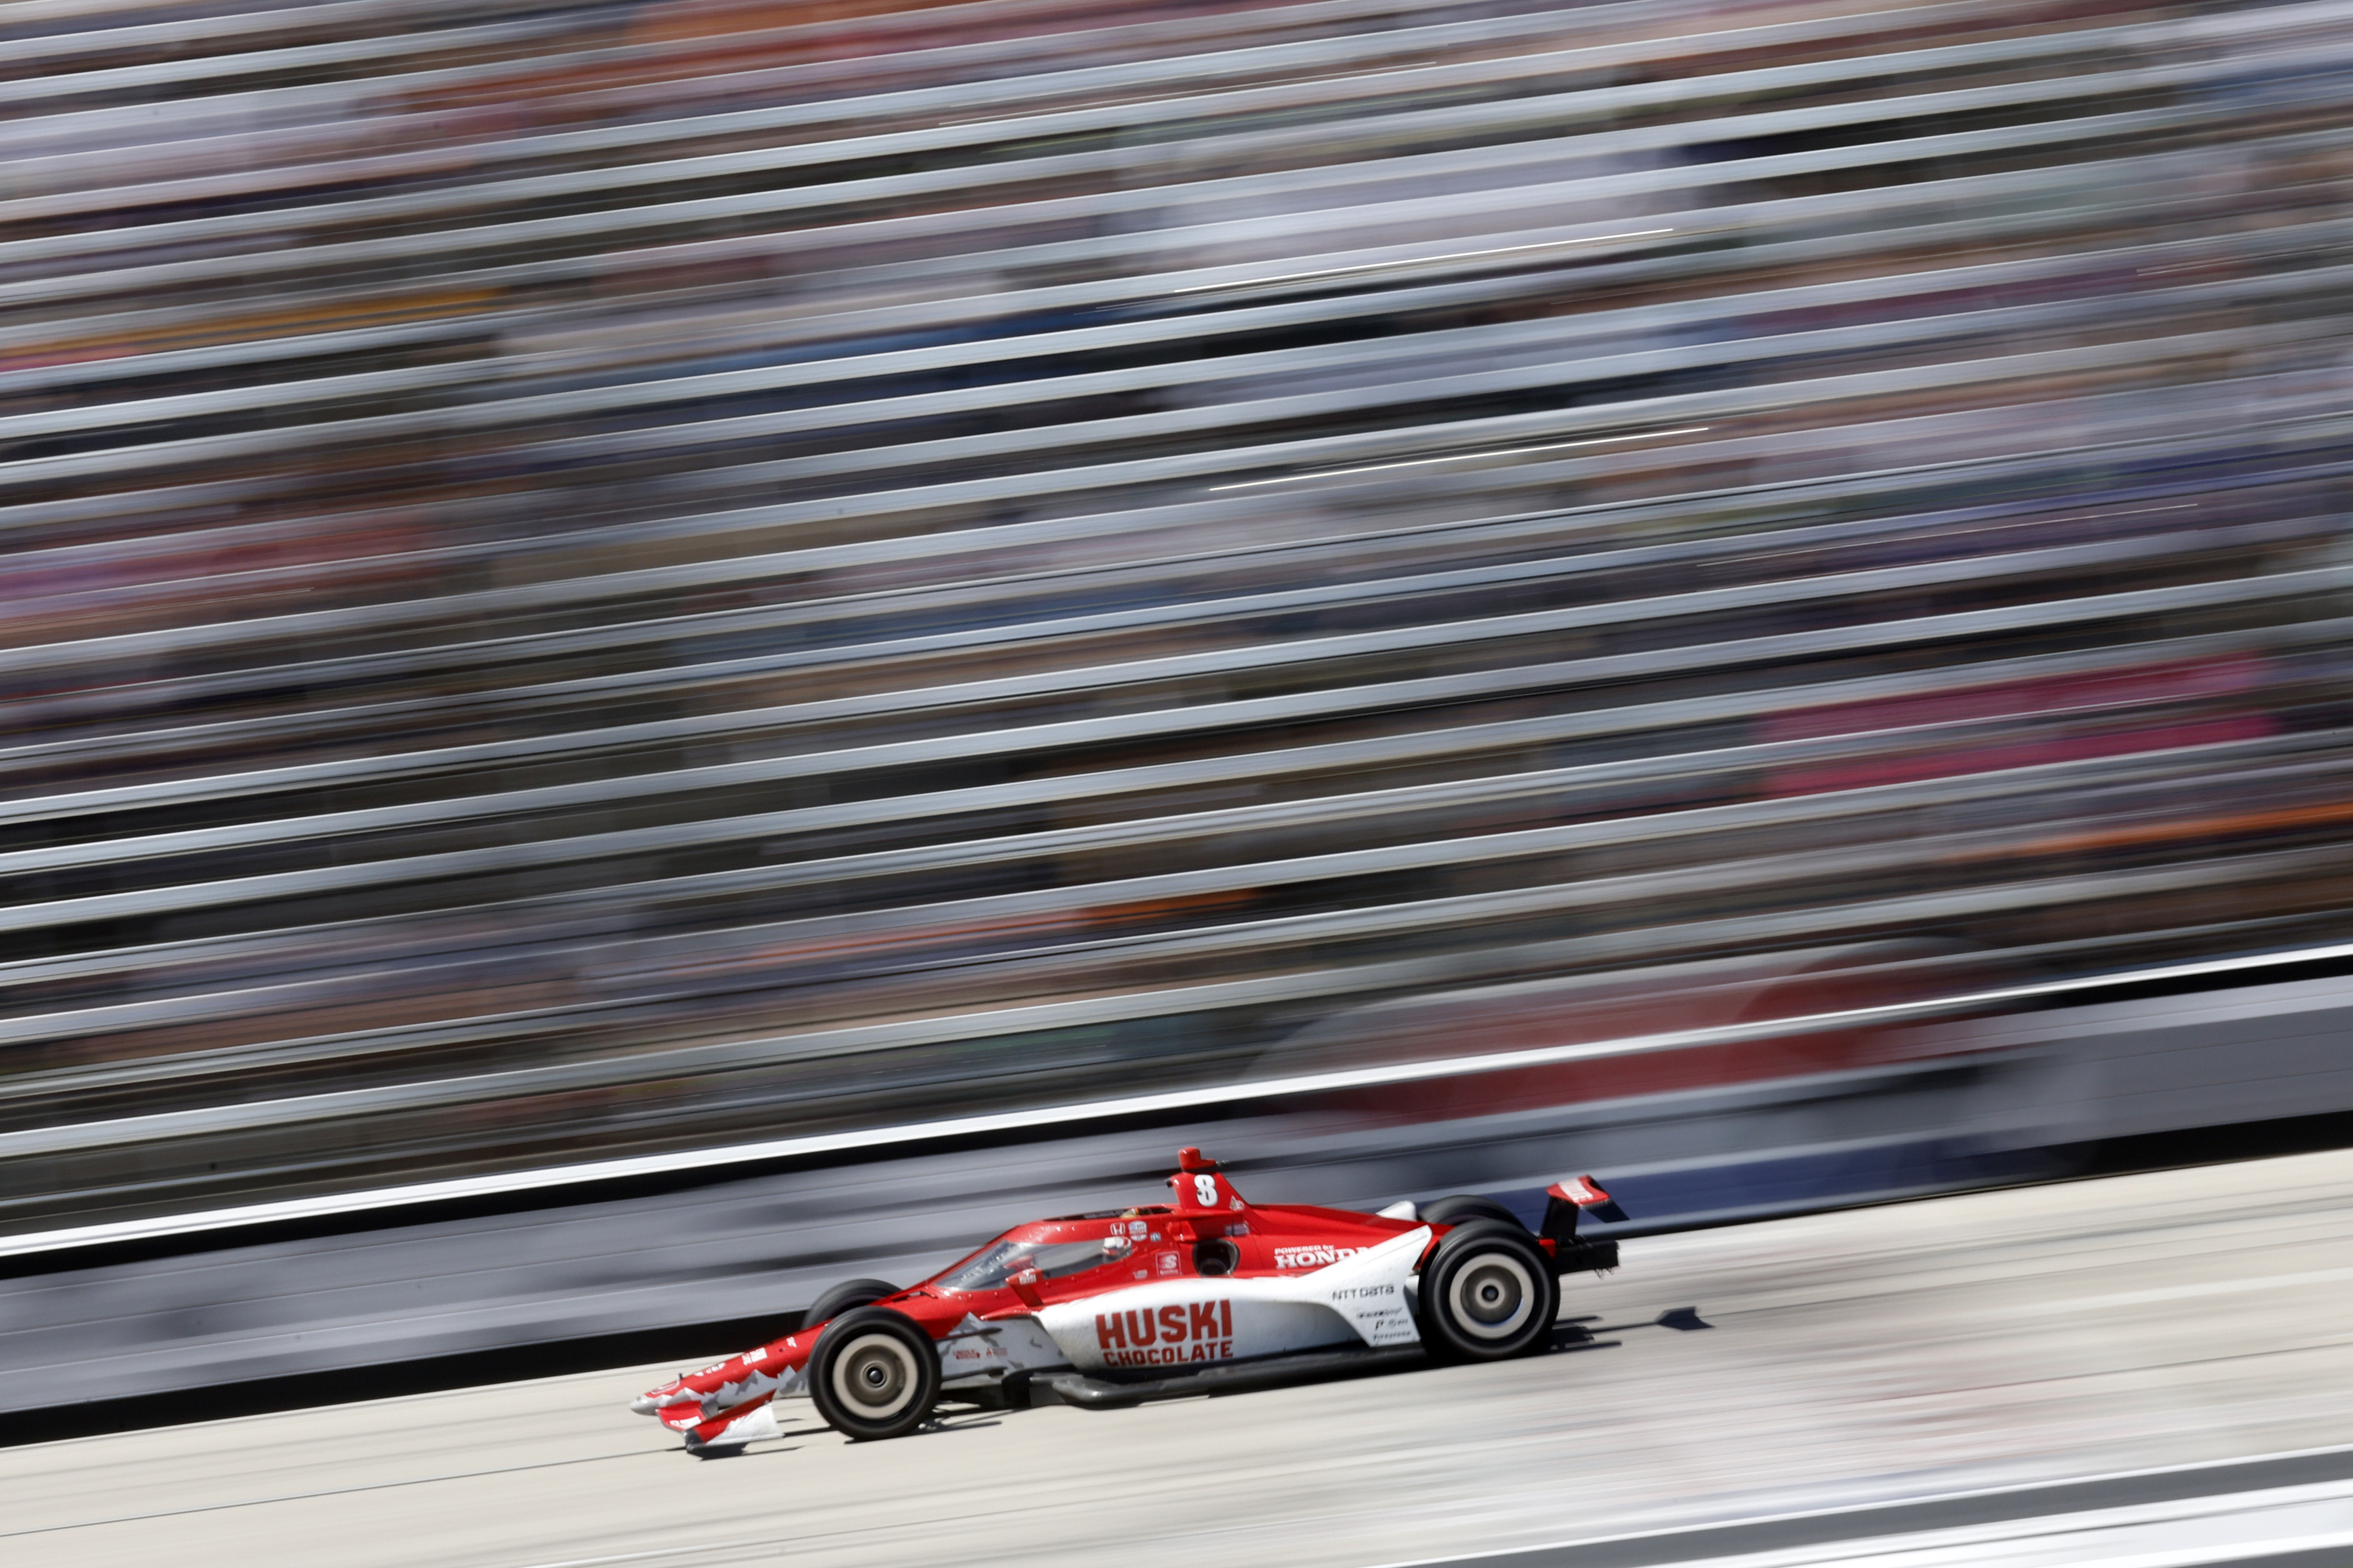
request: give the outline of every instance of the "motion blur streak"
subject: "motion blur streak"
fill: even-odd
[[[2345,787],[2353,562],[2345,550],[2353,4],[1961,3],[1291,4],[353,0],[292,8],[34,0],[0,15],[0,1232],[1201,1085],[1316,1058],[1342,1011],[1638,963],[1720,980],[1768,948],[1866,955],[1882,989],[1810,998],[1815,1009],[2345,940],[2353,819]],[[1373,1055],[1405,1060],[1469,1014],[1375,1013]],[[1646,1016],[1615,993],[1594,1004],[1623,1033],[1739,1023],[1738,1004]],[[1488,1002],[1472,1038],[1540,1026]]]

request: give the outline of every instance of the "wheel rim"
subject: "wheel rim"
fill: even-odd
[[[1478,1254],[1455,1271],[1448,1286],[1448,1301],[1452,1318],[1464,1332],[1480,1341],[1492,1342],[1511,1338],[1526,1325],[1540,1295],[1534,1279],[1521,1260],[1504,1252]]]
[[[836,1396],[845,1407],[868,1420],[886,1420],[903,1412],[916,1394],[920,1374],[908,1348],[892,1336],[878,1333],[854,1340],[835,1359],[831,1381]]]

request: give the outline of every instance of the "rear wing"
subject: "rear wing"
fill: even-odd
[[[1562,1243],[1575,1240],[1579,1215],[1589,1211],[1597,1220],[1611,1223],[1626,1222],[1628,1215],[1590,1174],[1563,1179],[1546,1189],[1548,1202],[1540,1235]]]

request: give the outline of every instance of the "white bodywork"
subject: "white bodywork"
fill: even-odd
[[[1043,1370],[1070,1364],[1060,1349],[1033,1318],[1026,1316],[985,1322],[970,1313],[939,1343],[943,1388],[983,1386],[1013,1372]]]
[[[1356,1342],[1376,1347],[1411,1345],[1420,1341],[1411,1308],[1411,1275],[1431,1233],[1426,1226],[1300,1276],[1243,1279],[1201,1278],[1159,1280],[1042,1309],[1033,1320],[1051,1340],[1060,1362],[1087,1372],[1196,1369],[1208,1364]]]

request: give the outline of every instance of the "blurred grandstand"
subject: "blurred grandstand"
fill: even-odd
[[[2348,707],[2353,5],[2050,3],[1229,4],[336,0],[284,9],[22,0],[0,16],[0,1231],[1229,1078],[1340,1010],[1430,992],[1904,939],[2060,976],[2353,936]]]

